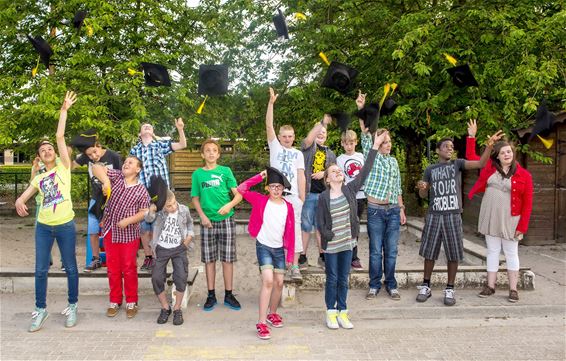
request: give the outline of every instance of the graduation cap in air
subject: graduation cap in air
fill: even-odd
[[[143,67],[144,73],[145,84],[149,86],[170,86],[171,84],[169,75],[166,67],[162,65],[152,63],[142,62],[141,65]]]
[[[351,121],[350,115],[348,113],[342,112],[336,112],[331,114],[334,119],[335,117],[338,126],[340,129],[342,133],[346,132]]]
[[[154,203],[156,206],[158,211],[162,210],[166,202],[167,196],[168,187],[166,181],[160,176],[152,175],[150,179],[150,185],[147,189],[151,199],[151,203]]]
[[[284,37],[285,39],[289,39],[288,29],[284,13],[279,9],[278,10],[278,14],[273,16],[273,22],[275,26],[276,32],[278,37]]]
[[[373,133],[378,127],[378,122],[380,114],[379,103],[370,103],[365,105],[362,109],[358,110],[353,114],[364,121],[364,125],[366,128],[370,128],[370,132]]]
[[[199,71],[198,94],[213,96],[218,96],[226,94],[228,90],[228,66],[223,64],[211,65],[203,65],[205,64],[199,66]]]
[[[392,97],[387,97],[384,102],[381,108],[380,112],[380,116],[387,116],[393,114],[396,109],[398,105],[393,99]]]
[[[79,151],[83,153],[87,149],[94,146],[98,138],[98,135],[96,129],[91,128],[74,136],[71,140],[70,145],[76,147]]]
[[[75,13],[72,23],[74,28],[78,30],[80,30],[88,13],[88,12],[84,10],[80,10]]]
[[[49,67],[50,58],[53,54],[52,48],[41,36],[35,37],[29,36],[31,35],[26,35],[28,39],[32,44],[35,49],[39,54],[42,62],[46,67]]]
[[[548,110],[545,99],[543,99],[539,105],[537,109],[535,125],[534,126],[528,140],[530,142],[535,136],[539,137],[548,150],[552,145],[554,141],[542,138],[548,136],[554,124],[556,118],[554,114]]]
[[[353,89],[355,84],[354,81],[358,74],[357,70],[347,65],[332,61],[329,66],[326,73],[321,85],[324,87],[330,88],[336,90],[344,95],[348,93]]]
[[[462,88],[470,86],[477,86],[479,85],[476,80],[468,64],[465,64],[446,69],[452,78],[454,84],[459,87]]]
[[[267,184],[272,184],[274,183],[281,184],[285,187],[284,188],[289,190],[291,189],[291,185],[286,176],[277,169],[273,167],[268,167],[266,168],[267,172]]]

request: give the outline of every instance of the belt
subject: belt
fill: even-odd
[[[400,205],[391,203],[385,204],[381,204],[368,202],[368,208],[380,209],[384,209],[386,210],[396,208],[400,207],[398,206]]]

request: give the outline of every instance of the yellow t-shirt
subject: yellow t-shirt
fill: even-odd
[[[51,226],[62,225],[74,219],[74,213],[71,198],[71,170],[60,164],[49,171],[39,174],[32,180],[31,185],[37,189],[39,193],[38,205],[39,209],[37,218],[37,222]]]

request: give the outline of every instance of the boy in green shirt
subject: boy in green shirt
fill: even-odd
[[[204,311],[211,311],[217,303],[215,291],[216,262],[218,258],[222,263],[225,292],[224,305],[238,311],[241,307],[232,292],[233,274],[233,264],[236,260],[236,229],[233,217],[234,212],[233,207],[241,201],[242,197],[236,190],[237,182],[230,168],[218,165],[217,161],[220,156],[220,145],[212,139],[208,139],[201,145],[201,155],[205,162],[205,166],[196,170],[192,176],[192,188],[191,193],[193,204],[199,215],[201,222],[201,260],[206,266],[206,273],[208,294],[204,307]],[[230,193],[234,194],[232,200]]]

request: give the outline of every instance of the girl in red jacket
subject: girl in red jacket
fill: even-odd
[[[282,173],[273,167],[268,167],[267,169],[239,185],[237,190],[252,206],[248,229],[250,236],[256,238],[256,252],[261,273],[262,283],[259,299],[259,319],[256,325],[257,335],[260,339],[268,339],[272,336],[266,322],[276,328],[283,327],[283,321],[280,315],[276,312],[281,298],[284,276],[287,266],[293,263],[295,241],[294,224],[294,213],[292,205],[283,198],[284,189],[291,189],[290,183]],[[267,177],[267,187],[269,196],[248,190],[253,186],[261,182]]]
[[[495,144],[489,161],[481,171],[478,179],[469,193],[469,198],[472,199],[473,195],[480,192],[485,192],[481,205],[478,224],[478,231],[485,235],[487,247],[487,283],[479,294],[479,297],[489,297],[495,293],[495,285],[499,263],[499,256],[502,247],[505,255],[509,281],[509,302],[515,302],[519,300],[517,288],[519,270],[518,243],[527,231],[532,207],[533,186],[531,174],[516,162],[514,149],[507,141],[500,141]],[[475,153],[475,138],[469,137],[467,144],[467,157],[473,157]]]

